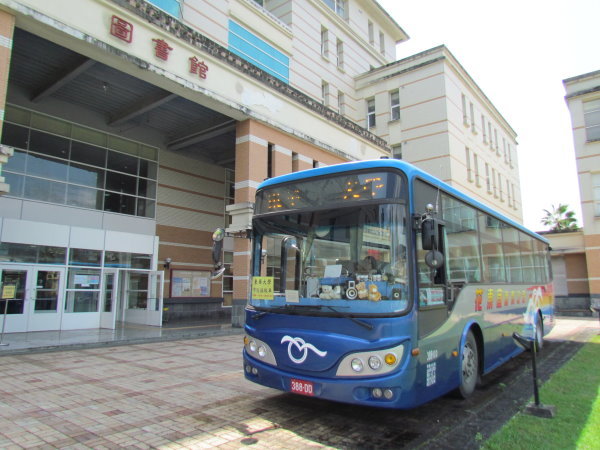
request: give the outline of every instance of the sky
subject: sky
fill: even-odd
[[[547,229],[540,223],[545,211],[561,203],[566,204],[576,213],[578,224],[582,227],[580,200],[570,115],[564,99],[565,91],[562,80],[594,71],[600,70],[600,0],[505,0],[501,2],[488,2],[481,0],[377,0],[411,38],[407,41],[396,46],[396,57],[400,59],[442,44],[447,47],[517,133],[518,155],[524,225],[538,232]]]

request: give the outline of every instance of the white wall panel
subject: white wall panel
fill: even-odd
[[[140,218],[120,214],[104,213],[102,228],[109,230],[140,234],[149,235],[156,235],[156,221],[150,219]]]
[[[102,212],[98,211],[51,204],[24,200],[23,203],[21,219],[26,220],[48,222],[59,224],[85,227],[98,228],[102,228]]]
[[[104,240],[105,234],[104,230],[87,228],[71,227],[69,242],[69,246],[73,248],[81,248],[101,250],[104,248]]]
[[[105,249],[111,251],[152,254],[154,251],[154,236],[149,236],[137,234],[112,231],[106,231],[105,242]]]
[[[28,221],[12,219],[4,219],[2,230],[2,234],[0,240],[4,242],[23,243],[28,244],[67,247],[69,240],[69,227],[64,225]]]

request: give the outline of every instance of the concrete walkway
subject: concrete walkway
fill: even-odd
[[[222,322],[197,322],[171,322],[162,327],[118,323],[116,329],[96,329],[61,331],[48,331],[4,334],[0,346],[0,356],[10,354],[16,354],[43,351],[66,350],[107,346],[136,344],[141,343],[190,339],[212,336],[240,334],[244,331],[240,328],[233,328],[230,323]]]

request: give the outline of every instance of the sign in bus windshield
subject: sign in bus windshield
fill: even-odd
[[[399,175],[388,172],[361,172],[304,180],[300,180],[286,184],[266,188],[257,193],[255,213],[261,214],[279,211],[326,207],[328,206],[343,207],[344,203],[349,203],[388,199],[399,199],[404,198],[403,192],[405,183]]]

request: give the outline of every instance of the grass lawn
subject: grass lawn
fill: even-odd
[[[515,416],[501,429],[481,446],[486,449],[600,449],[600,335],[597,335],[582,347],[577,354],[545,383],[540,390],[540,403],[548,405],[555,405],[557,414],[550,420],[520,413]]]

